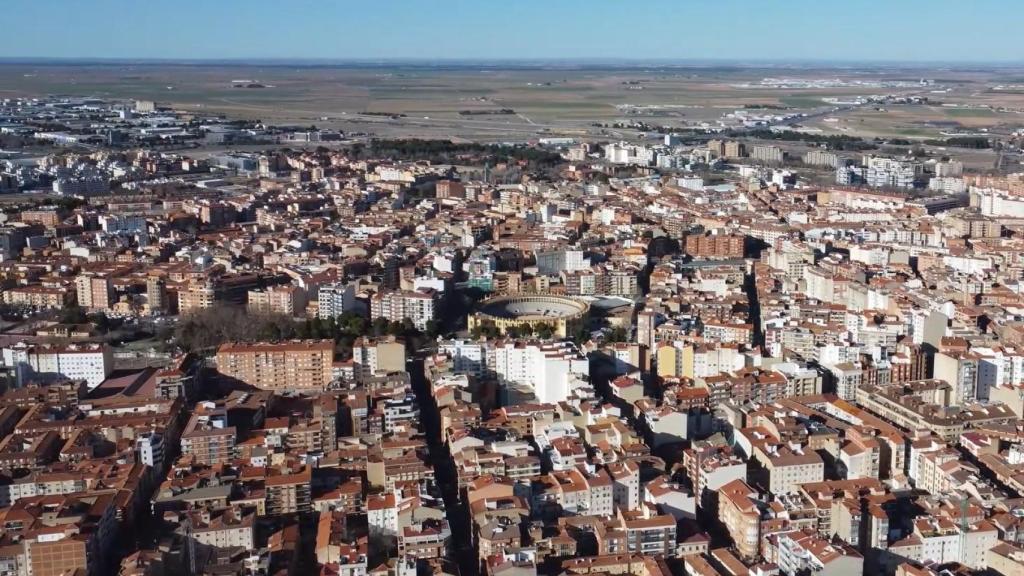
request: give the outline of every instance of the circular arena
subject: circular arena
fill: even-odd
[[[572,298],[553,295],[521,295],[519,296],[501,296],[482,301],[479,311],[469,317],[469,329],[489,324],[494,326],[504,335],[512,327],[534,331],[542,325],[547,324],[552,328],[554,337],[566,338],[575,333],[585,323],[589,308],[589,304]]]

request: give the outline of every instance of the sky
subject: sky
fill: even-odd
[[[5,23],[0,34],[0,58],[153,59],[194,59],[465,60],[608,59],[956,62],[1024,62],[1024,44],[1019,39],[1024,20],[1024,0],[311,0],[1,0],[0,13]]]

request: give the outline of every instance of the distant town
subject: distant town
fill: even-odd
[[[390,122],[411,122],[403,112],[364,112],[362,130],[261,120],[158,101],[74,95],[0,99],[0,574],[7,576],[191,575],[452,576],[804,576],[1024,574],[1024,172],[1020,164],[1024,120],[987,130],[956,128],[940,137],[867,136],[805,129],[810,121],[839,125],[865,109],[930,106],[943,81],[834,79],[804,75],[735,83],[730,90],[866,88],[893,94],[819,100],[810,112],[772,104],[749,104],[698,122],[649,118],[650,107],[630,104],[616,109],[632,119],[486,141],[374,133]],[[462,121],[489,129],[522,116],[517,106],[480,111],[460,102]],[[235,80],[236,91],[273,91],[278,81]],[[1018,114],[1015,108],[987,108],[984,114]]]

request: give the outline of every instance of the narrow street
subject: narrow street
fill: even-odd
[[[477,576],[479,569],[475,548],[471,545],[472,539],[471,528],[467,509],[460,499],[457,476],[455,465],[447,446],[441,442],[441,424],[439,412],[424,375],[423,358],[422,353],[417,353],[410,361],[408,366],[412,385],[419,405],[421,416],[421,428],[426,436],[432,465],[434,469],[437,483],[442,495],[452,535],[452,554],[458,565],[461,576]]]

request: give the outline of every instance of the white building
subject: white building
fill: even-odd
[[[983,188],[971,187],[970,192],[972,199],[971,204],[978,206],[982,215],[990,216],[1024,218],[1024,197],[1014,195],[1006,191],[993,188]]]
[[[589,259],[585,258],[583,250],[558,250],[547,252],[538,252],[536,257],[538,273],[542,275],[556,275],[561,272],[565,271],[570,272],[588,269],[590,265]]]
[[[995,349],[978,347],[971,351],[980,356],[977,369],[977,397],[989,399],[989,392],[992,388],[1007,385],[1016,385],[1024,380],[1024,352],[1010,348],[1003,348]]]
[[[863,557],[853,549],[822,539],[817,533],[810,531],[795,531],[779,534],[778,539],[778,558],[777,563],[782,573],[791,576],[802,573],[823,574],[838,576],[858,576],[864,573]]]
[[[111,349],[103,344],[70,344],[65,346],[49,345],[29,345],[22,343],[3,350],[4,365],[13,369],[17,385],[21,386],[30,381],[45,381],[57,378],[65,378],[75,380],[85,380],[90,390],[102,383],[113,370],[113,361]]]
[[[962,178],[956,177],[934,177],[929,180],[928,186],[929,190],[938,191],[948,194],[961,194],[967,190],[967,184]]]
[[[318,293],[318,317],[322,319],[337,317],[347,312],[352,311],[355,305],[355,294],[354,287],[350,284],[339,284],[321,286]]]
[[[141,463],[158,471],[162,471],[164,458],[164,448],[163,437],[158,433],[152,432],[141,435],[136,438],[136,449]]]
[[[106,214],[99,217],[99,222],[103,231],[109,234],[146,232],[147,227],[147,222],[145,218],[140,216],[126,215],[116,215]]]
[[[414,326],[419,330],[426,331],[429,323],[437,318],[437,292],[430,289],[424,289],[415,291],[385,291],[375,294],[371,299],[371,319],[383,318],[393,322],[400,322],[407,318],[411,320]]]
[[[822,150],[813,150],[806,153],[803,157],[803,162],[808,165],[835,168],[839,166],[839,158],[835,153]]]
[[[110,191],[110,184],[109,180],[99,177],[84,177],[82,178],[60,178],[54,181],[52,185],[52,190],[57,194],[63,196],[89,196],[103,194]]]
[[[937,162],[935,165],[935,176],[940,178],[945,177],[955,177],[963,175],[963,162],[953,160],[944,162]]]
[[[649,166],[653,163],[655,156],[655,152],[647,147],[638,145],[634,145],[624,142],[608,144],[604,149],[605,155],[605,159],[609,162],[615,164],[628,164]]]
[[[444,354],[452,358],[454,366],[454,372],[462,374],[470,374],[480,378],[485,372],[487,367],[486,365],[488,344],[483,342],[460,340],[448,340],[440,343],[438,349],[439,353]]]
[[[784,159],[784,153],[778,146],[762,145],[756,145],[751,148],[750,155],[751,159],[767,163],[781,163]]]
[[[569,342],[558,342],[548,343],[513,341],[501,341],[488,350],[487,364],[497,375],[503,384],[526,386],[530,387],[539,401],[543,403],[557,403],[567,399],[575,383],[580,383],[589,377],[589,361]]]
[[[920,163],[873,156],[865,159],[867,185],[873,187],[912,188],[915,181],[922,171],[922,167]]]
[[[367,508],[368,524],[371,534],[395,535],[398,531],[398,524],[399,498],[395,491],[380,495],[371,495],[367,500]]]

